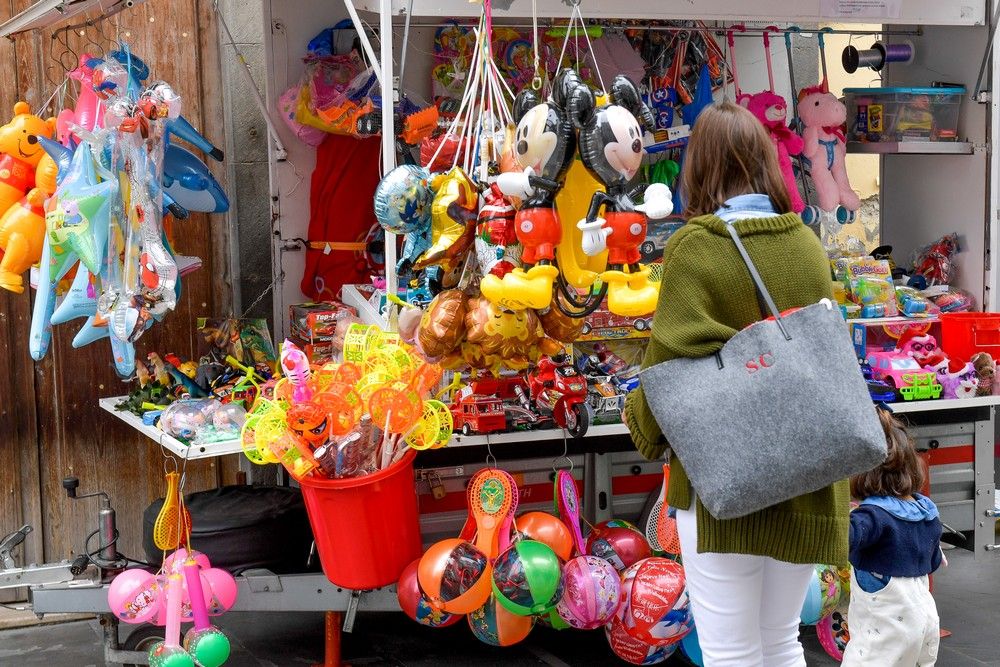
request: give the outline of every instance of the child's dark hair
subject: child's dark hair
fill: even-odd
[[[918,458],[912,441],[903,424],[888,410],[878,410],[881,423],[886,436],[888,448],[886,460],[878,467],[850,478],[850,489],[852,497],[859,500],[872,496],[908,497],[918,492],[924,487],[924,470]]]

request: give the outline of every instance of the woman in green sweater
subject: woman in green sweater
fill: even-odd
[[[820,242],[793,212],[769,134],[750,112],[729,102],[709,106],[699,116],[687,149],[681,187],[689,222],[669,240],[664,252],[661,291],[643,367],[680,357],[695,358],[711,355],[738,331],[763,318],[753,283],[725,227],[733,224],[780,310],[809,305],[832,296],[829,264]],[[677,458],[672,455],[668,503],[676,509],[687,583],[706,667],[804,667],[806,663],[798,637],[799,615],[816,563],[841,564],[847,563],[849,491],[846,480],[737,519],[717,520],[703,507]],[[649,408],[642,388],[629,394],[624,415],[637,449],[648,459],[662,457],[669,447]],[[766,406],[767,418],[796,419],[795,406]]]

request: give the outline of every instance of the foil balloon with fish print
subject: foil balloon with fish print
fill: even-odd
[[[437,176],[432,183],[435,193],[431,209],[431,246],[420,258],[414,266],[419,269],[434,265],[440,265],[447,271],[459,265],[466,253],[473,245],[478,215],[479,196],[476,186],[462,168],[455,167],[444,175]]]

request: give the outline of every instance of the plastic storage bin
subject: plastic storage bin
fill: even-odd
[[[417,498],[413,465],[416,451],[411,449],[400,461],[386,469],[370,475],[343,479],[301,478],[300,484],[324,574],[336,585],[355,590],[373,589],[396,582],[405,567],[422,554]]]
[[[940,314],[941,326],[941,347],[948,357],[963,362],[967,361],[977,352],[986,352],[996,360],[1000,360],[1000,313],[962,312],[964,313],[944,313]]]
[[[844,88],[847,109],[848,141],[868,142],[873,143],[919,141],[956,141],[958,137],[958,127],[961,101],[966,92],[964,87],[892,87],[888,88]]]

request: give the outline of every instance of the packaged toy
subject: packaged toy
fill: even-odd
[[[888,262],[867,257],[859,257],[846,260],[846,275],[852,300],[862,308],[861,316],[866,318],[875,317],[892,317],[898,314],[896,295]]]

